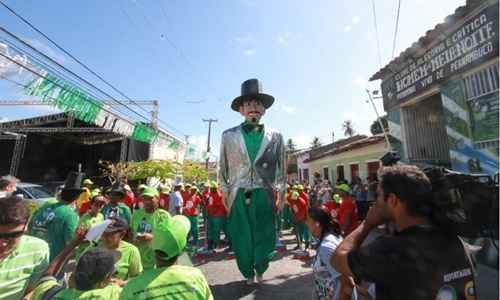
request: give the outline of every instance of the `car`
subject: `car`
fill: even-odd
[[[17,190],[14,194],[18,195],[22,195],[24,199],[32,201],[38,205],[43,204],[48,201],[54,201],[55,197],[47,189],[40,185],[31,183],[17,183]]]

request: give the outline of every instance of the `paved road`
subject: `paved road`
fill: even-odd
[[[270,299],[276,299],[303,300],[311,298],[312,284],[312,273],[308,263],[298,260],[292,258],[292,251],[288,251],[283,253],[278,253],[270,265],[269,269],[264,275],[264,283],[250,287],[246,285],[244,279],[237,269],[236,261],[233,259],[228,260],[224,253],[219,252],[208,260],[195,259],[193,263],[201,269],[205,275],[210,285],[216,300],[223,299],[257,299],[261,300]],[[294,238],[287,230],[283,239],[287,245],[287,249],[290,250],[295,247]]]

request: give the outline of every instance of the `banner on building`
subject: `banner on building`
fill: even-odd
[[[432,86],[447,79],[452,75],[466,71],[481,63],[498,56],[499,26],[499,16],[498,3],[485,8],[454,31],[433,47],[420,56],[407,60],[404,67],[389,77],[384,79],[381,86],[384,98],[384,109],[388,111],[406,101],[420,92],[427,90]]]

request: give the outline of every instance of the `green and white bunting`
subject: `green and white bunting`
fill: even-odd
[[[88,95],[78,88],[61,79],[60,79],[48,73],[44,78],[40,78],[29,83],[25,89],[25,93],[30,96],[36,96],[41,98],[41,100],[50,104],[65,112],[72,111],[76,118],[87,123],[94,124],[114,132],[131,138],[139,141],[151,144],[155,142],[159,135],[158,131],[140,122],[133,123],[103,109],[103,103]],[[179,146],[179,141],[174,141],[170,143],[169,148],[177,149]]]

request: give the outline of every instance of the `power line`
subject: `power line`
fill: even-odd
[[[20,19],[31,28],[41,35],[56,47],[92,74],[98,78],[102,81],[108,86],[121,95],[131,101],[134,101],[126,96],[126,95],[116,88],[102,77],[91,69],[85,64],[78,59],[57,43],[45,34],[30,22],[16,12],[11,8],[5,4],[2,0],[0,0],[0,4],[10,11],[13,14]]]
[[[379,37],[378,26],[377,21],[375,4],[375,0],[372,0],[372,9],[374,20],[374,29],[375,27],[377,45],[379,65],[380,69],[382,67],[382,63],[381,54]]]
[[[107,93],[96,86],[87,80],[78,75],[50,57],[19,37],[14,34],[6,29],[0,25],[0,30],[8,35],[14,39],[43,57],[67,72],[76,78],[77,78],[88,85],[97,90],[104,95],[105,95],[120,104],[120,102]],[[145,117],[141,114],[132,109],[128,106],[122,103],[121,104],[122,106],[128,109],[147,121],[149,121],[147,117]]]
[[[396,21],[395,25],[395,29],[393,39],[392,53],[391,58],[392,59],[394,58],[394,54],[396,45],[397,34],[398,32],[399,20],[400,14],[401,0],[398,0],[398,5]]]
[[[133,103],[136,102],[130,98],[117,88],[107,81],[101,76],[95,72],[82,62],[66,50],[45,34],[35,26],[12,9],[8,6],[1,0],[0,1],[0,5],[4,6],[7,9],[13,14],[20,19],[31,28],[41,35],[50,42],[61,51],[67,55],[85,69],[92,74],[98,78],[108,86],[125,98]],[[171,128],[182,133],[181,131],[170,125],[160,120],[159,121]],[[150,113],[141,106],[137,104],[136,105],[145,112]],[[130,110],[139,115],[136,111],[125,105],[123,105]],[[109,96],[111,99],[115,100],[113,97]],[[85,82],[89,84],[88,82],[82,78]],[[95,88],[103,92],[96,87],[92,85]],[[56,62],[58,65],[62,66]],[[144,118],[147,120],[149,118]]]

